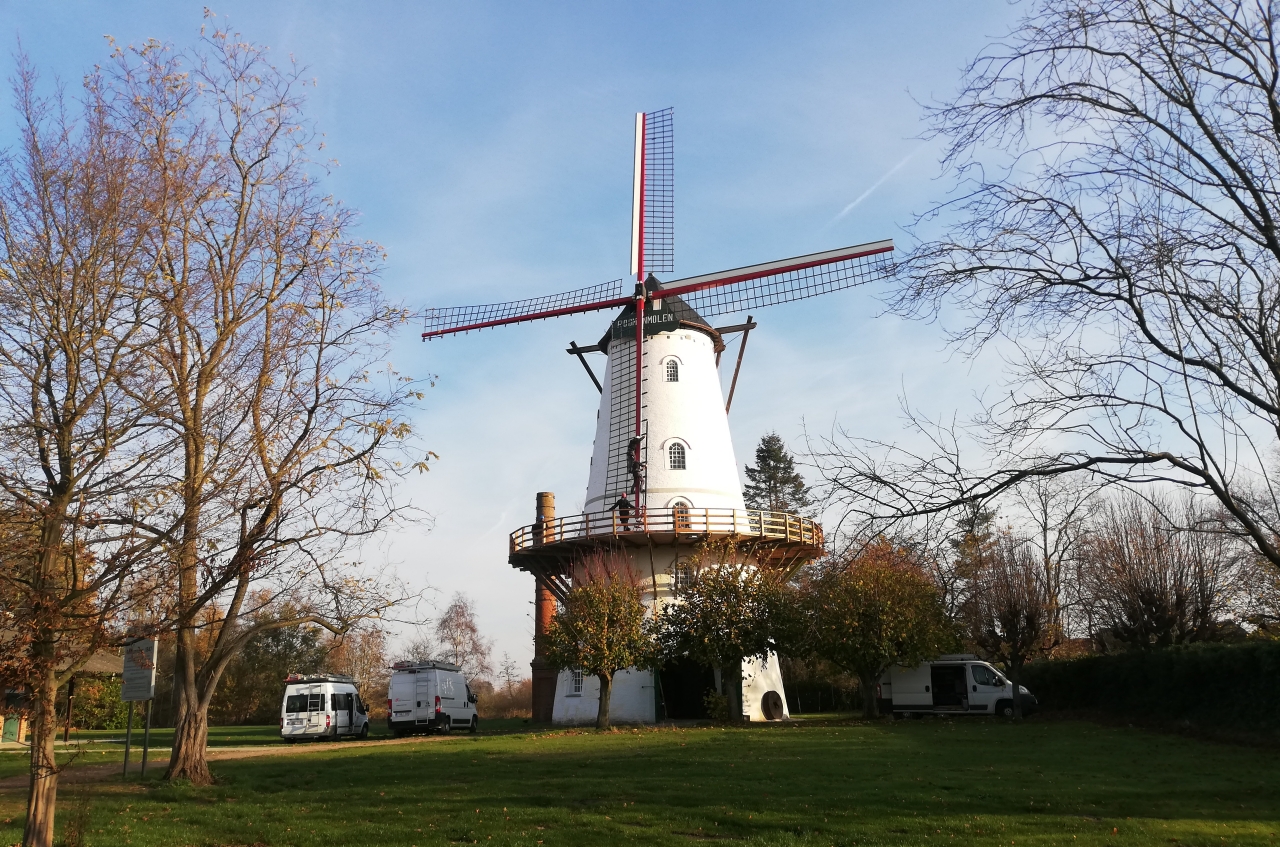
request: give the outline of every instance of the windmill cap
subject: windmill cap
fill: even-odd
[[[692,329],[704,332],[710,336],[717,348],[723,347],[723,343],[719,335],[704,318],[678,296],[662,296],[663,289],[662,283],[650,273],[645,282],[645,289],[653,299],[661,299],[661,311],[670,315],[667,320],[674,322],[674,329]],[[606,353],[617,328],[623,322],[629,323],[629,329],[634,332],[635,304],[629,304],[621,310],[599,342],[600,349]]]

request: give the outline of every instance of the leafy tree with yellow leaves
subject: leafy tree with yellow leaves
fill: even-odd
[[[578,669],[599,679],[599,702],[596,729],[606,729],[610,727],[609,708],[613,677],[618,671],[631,667],[649,665],[654,659],[654,639],[638,583],[626,559],[604,553],[587,556],[575,569],[574,585],[545,633],[544,640],[547,664],[558,670]]]
[[[894,664],[913,666],[955,645],[957,635],[943,608],[937,588],[910,550],[879,538],[846,559],[829,564],[803,588],[802,595],[810,629],[808,640],[811,652],[859,678],[863,696],[863,717],[873,718],[879,714],[874,688],[882,674]]]

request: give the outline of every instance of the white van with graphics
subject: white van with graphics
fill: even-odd
[[[281,710],[280,735],[287,741],[349,737],[367,738],[369,731],[368,709],[360,699],[353,677],[328,674],[301,675],[291,674],[285,680],[286,686]]]
[[[1001,672],[975,655],[946,655],[913,668],[893,667],[882,676],[876,693],[881,714],[995,714],[1012,717],[1013,713],[1013,686]],[[1023,712],[1028,715],[1039,704],[1024,686],[1019,686]]]
[[[477,702],[458,666],[444,662],[431,661],[427,662],[399,662],[392,666],[388,695],[388,725],[393,734],[404,735],[413,732],[446,732],[458,728],[465,728],[472,732],[478,731]]]

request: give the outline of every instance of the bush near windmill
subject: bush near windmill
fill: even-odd
[[[710,715],[737,722],[744,717],[744,686],[763,676],[797,630],[794,596],[780,573],[742,563],[735,555],[735,544],[729,539],[702,544],[691,562],[691,583],[680,595],[680,602],[666,604],[657,616],[657,629],[662,658],[666,662],[690,661],[697,665],[713,669],[716,687],[708,701]],[[782,717],[783,703],[765,703],[766,717]]]

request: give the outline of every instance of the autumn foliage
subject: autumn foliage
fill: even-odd
[[[830,563],[803,587],[802,594],[809,627],[807,646],[815,654],[860,679],[865,717],[877,716],[875,686],[884,671],[896,664],[911,666],[933,657],[955,644],[955,633],[941,603],[937,589],[911,551],[879,538],[848,558]]]

